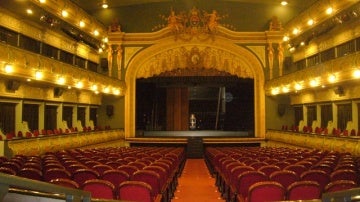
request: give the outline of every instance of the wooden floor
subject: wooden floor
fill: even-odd
[[[179,179],[179,183],[172,202],[221,202],[226,201],[221,198],[216,186],[215,185],[215,179],[211,177],[211,176],[206,166],[204,159],[187,159],[182,175]]]

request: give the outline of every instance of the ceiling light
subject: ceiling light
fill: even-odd
[[[289,88],[286,86],[285,85],[282,89],[283,94],[284,93],[288,93],[289,92]]]
[[[61,15],[64,17],[68,17],[68,12],[66,10],[62,10]]]
[[[332,15],[333,9],[332,7],[328,7],[326,10],[326,14],[330,15],[331,13]]]
[[[26,11],[28,15],[29,13],[29,15],[33,14],[33,13],[32,9],[28,9]]]
[[[301,84],[297,83],[296,83],[294,88],[296,89],[294,90],[301,90],[303,88]]]
[[[279,90],[280,91],[278,87],[277,88],[273,88],[271,91],[271,94],[274,95],[275,95],[279,94]]]
[[[93,91],[97,91],[98,88],[96,84],[95,84],[94,85],[93,84],[91,88]]]
[[[4,68],[5,73],[9,73],[8,74],[13,72],[14,70],[12,65],[10,64],[6,64]]]
[[[79,23],[80,28],[81,27],[85,27],[85,22],[81,20]]]
[[[308,25],[311,26],[314,24],[314,20],[313,19],[309,19],[307,22]]]
[[[356,69],[355,71],[354,69],[353,76],[355,78],[360,78],[360,69]]]
[[[305,44],[305,42],[303,40],[300,44],[300,46],[304,46]]]
[[[289,37],[288,36],[284,36],[283,39],[283,41],[286,41],[284,42],[289,41]]]
[[[299,34],[299,32],[300,32],[298,28],[294,28],[293,32],[291,32],[295,35]]]
[[[39,71],[36,71],[35,74],[35,79],[37,80],[41,80],[43,77],[43,72]]]
[[[46,0],[39,0],[40,3],[46,3]]]
[[[108,4],[107,3],[103,3],[102,6],[102,8],[106,9],[107,7],[108,9]]]
[[[57,83],[61,85],[65,84],[66,81],[64,77],[62,76],[61,76],[57,79]]]
[[[319,82],[315,79],[312,79],[310,82],[310,86],[313,87],[319,86]]]
[[[336,80],[336,76],[334,74],[330,74],[332,75],[329,75],[328,80],[330,83],[334,83]]]
[[[99,34],[99,31],[98,30],[94,30],[93,34],[96,36],[100,35]]]
[[[80,81],[76,83],[76,88],[80,88],[79,89],[83,88],[83,83]]]
[[[281,5],[284,6],[285,6],[289,3],[286,1],[281,1]]]

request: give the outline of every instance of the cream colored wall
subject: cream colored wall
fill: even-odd
[[[102,104],[98,109],[98,125],[105,126],[109,126],[113,129],[124,129],[125,111],[125,101],[124,97],[106,96],[104,96],[102,100]],[[114,115],[110,117],[106,114],[106,106],[108,105],[112,105],[114,109]]]
[[[266,129],[276,129],[280,130],[281,129],[283,125],[288,125],[286,126],[291,127],[294,123],[294,112],[292,106],[290,106],[290,101],[288,97],[281,97],[283,98],[277,97],[267,96],[265,99],[265,103],[266,112],[265,110],[266,118]],[[278,112],[278,105],[281,104],[285,105],[285,111],[284,115],[280,116]]]

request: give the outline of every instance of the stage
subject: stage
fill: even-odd
[[[207,130],[190,130],[188,131],[143,131],[138,133],[139,138],[140,137],[201,137],[205,138],[209,137],[253,137],[253,136],[252,132],[246,131],[227,131]]]

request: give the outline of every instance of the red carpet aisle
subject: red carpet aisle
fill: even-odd
[[[220,197],[220,193],[217,191],[217,187],[215,185],[215,179],[211,177],[209,172],[203,159],[187,159],[182,175],[179,179],[179,183],[172,202],[220,202],[225,201]]]

